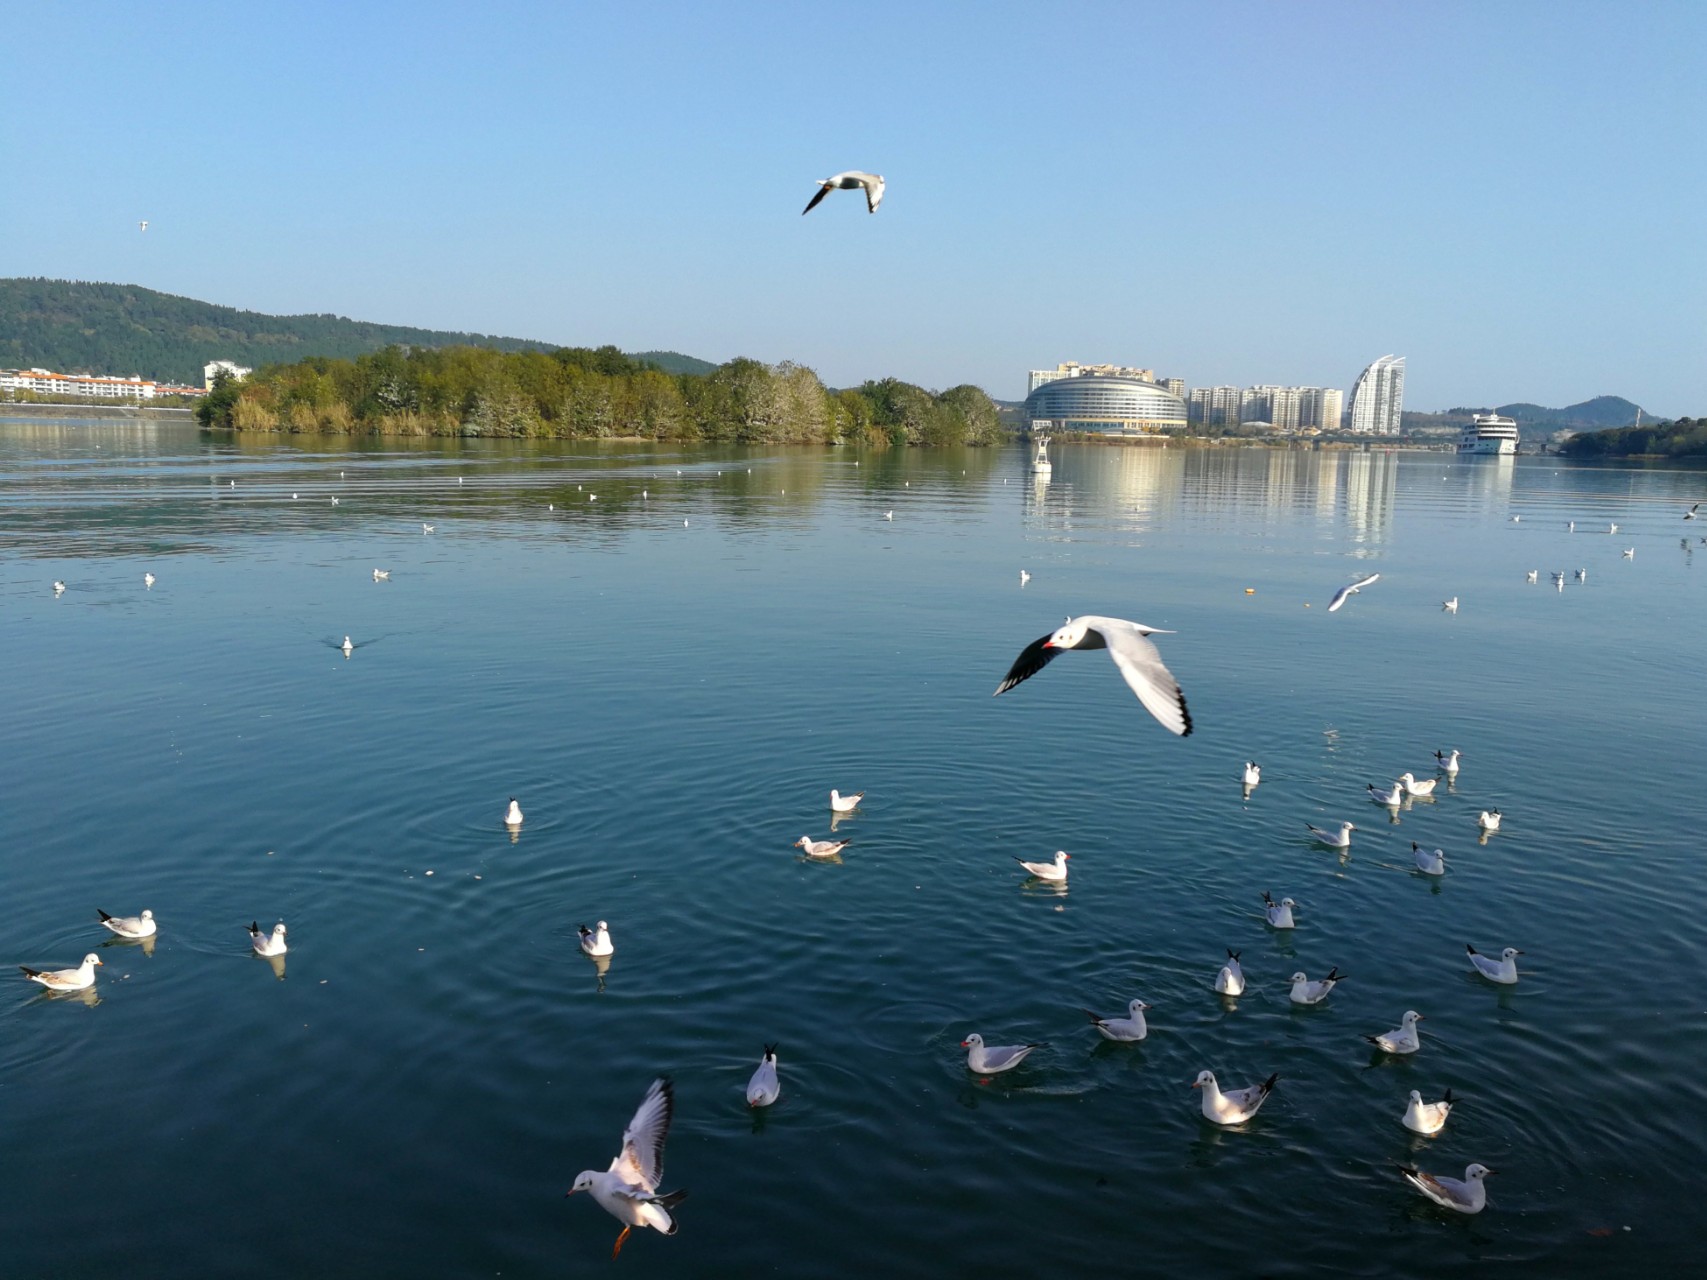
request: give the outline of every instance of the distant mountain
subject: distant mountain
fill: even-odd
[[[250,367],[298,361],[313,356],[348,359],[395,344],[419,347],[475,345],[506,351],[551,351],[560,344],[466,332],[442,331],[358,321],[331,314],[276,316],[212,304],[131,285],[14,278],[0,280],[0,368],[41,367],[58,371],[145,377],[200,386],[206,362],[224,358]],[[641,356],[672,372],[707,372],[716,366],[675,352],[648,352]]]
[[[667,373],[703,375],[714,371],[718,366],[714,363],[673,351],[655,351],[628,353],[635,359],[652,363]]]
[[[1557,409],[1521,402],[1500,406],[1494,411],[1512,418],[1521,424],[1548,425],[1560,428],[1596,429],[1634,424],[1640,406],[1621,397],[1603,395],[1583,402]],[[1644,417],[1653,418],[1651,414],[1642,411]]]

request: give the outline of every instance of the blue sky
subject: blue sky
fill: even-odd
[[[1070,359],[1142,364],[1193,383],[1350,385],[1365,362],[1389,351],[1408,356],[1407,408],[1625,395],[1664,415],[1707,411],[1707,4],[1655,3],[682,4],[446,3],[105,4],[32,4],[0,75],[0,274],[120,281],[267,312],[314,312],[583,344],[803,362],[836,386],[891,374],[938,389],[966,381],[1017,399],[1027,368]],[[889,194],[875,217],[849,192],[800,217],[816,179],[853,166],[885,174]]]

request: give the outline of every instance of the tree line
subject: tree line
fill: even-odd
[[[196,409],[203,426],[243,431],[520,438],[631,438],[732,443],[849,443],[867,445],[981,445],[999,442],[1004,435],[995,404],[981,389],[965,384],[937,394],[895,379],[867,382],[858,388],[832,391],[807,367],[737,358],[704,373],[672,373],[610,347],[511,352],[472,346],[417,348],[392,346],[353,359],[311,358],[262,368],[241,382],[222,378]]]
[[[1627,427],[1577,434],[1560,446],[1560,453],[1567,457],[1588,458],[1641,456],[1654,457],[1707,457],[1707,418],[1682,417],[1674,421],[1636,427]]]

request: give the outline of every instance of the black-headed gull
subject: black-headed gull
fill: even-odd
[[[1429,1135],[1437,1134],[1444,1126],[1454,1104],[1451,1089],[1446,1089],[1442,1101],[1435,1103],[1425,1103],[1417,1090],[1410,1091],[1408,1104],[1401,1121],[1407,1129],[1420,1134]]]
[[[154,936],[157,930],[152,911],[145,909],[136,917],[115,917],[97,908],[98,915],[102,924],[118,937],[140,939]]]
[[[1221,967],[1217,974],[1213,987],[1218,993],[1229,996],[1240,996],[1246,988],[1246,982],[1239,959],[1240,953],[1228,948],[1226,964]]]
[[[1433,753],[1437,761],[1437,767],[1454,776],[1460,771],[1461,752],[1455,749],[1446,754],[1438,750]]]
[[[144,579],[145,587],[151,588],[154,584],[156,580],[155,576],[150,572],[145,572]]]
[[[347,633],[339,647],[345,654],[347,658],[350,655],[354,647],[351,637]]]
[[[1399,776],[1398,783],[1403,786],[1406,796],[1414,798],[1431,796],[1437,784],[1437,779],[1418,780],[1408,771]]]
[[[506,826],[520,826],[524,820],[524,815],[519,805],[517,798],[511,796],[503,821]]]
[[[1529,583],[1537,583],[1539,570],[1532,570],[1527,572],[1525,580]]]
[[[1684,515],[1683,520],[1693,520],[1697,518],[1699,509],[1701,504],[1696,502]]]
[[[51,991],[69,992],[87,989],[95,983],[94,968],[104,964],[94,953],[85,956],[81,964],[77,968],[52,971],[43,971],[24,966],[18,966],[27,978]]]
[[[840,189],[845,190],[862,189],[865,194],[869,212],[874,214],[878,209],[884,194],[885,182],[882,176],[859,171],[844,171],[818,183],[819,189],[803,210],[803,216],[814,208],[833,190]]]
[[[268,957],[281,956],[287,952],[287,926],[281,921],[275,925],[270,934],[262,931],[257,922],[252,922],[248,928],[253,950],[259,955]]]
[[[777,1045],[764,1045],[760,1064],[750,1079],[746,1089],[746,1101],[750,1107],[766,1107],[775,1103],[781,1094],[777,1066]]]
[[[1034,1050],[1043,1046],[1043,1042],[1006,1046],[986,1046],[980,1033],[971,1033],[961,1043],[968,1051],[967,1066],[974,1074],[989,1075],[1004,1072],[1016,1067]]]
[[[1302,1005],[1313,1005],[1325,1000],[1339,982],[1345,980],[1347,975],[1340,975],[1335,966],[1322,980],[1309,980],[1303,971],[1296,972],[1292,975],[1289,997],[1292,1003]]]
[[[584,925],[578,926],[579,945],[582,951],[589,956],[596,958],[608,957],[614,954],[614,948],[606,921],[599,920],[594,930]]]
[[[1404,792],[1402,784],[1395,782],[1389,790],[1380,789],[1373,784],[1367,784],[1367,788],[1373,801],[1385,807],[1398,808],[1403,804]]]
[[[808,836],[802,836],[794,845],[803,849],[808,856],[817,857],[833,857],[851,843],[851,839],[815,841]]]
[[[1372,584],[1379,579],[1380,573],[1374,573],[1343,587],[1332,597],[1328,607],[1329,612],[1338,611],[1352,594],[1357,594],[1363,588]]]
[[[1223,1092],[1219,1087],[1215,1076],[1211,1071],[1205,1070],[1200,1072],[1192,1087],[1201,1090],[1201,1110],[1204,1117],[1212,1122],[1223,1125],[1239,1124],[1254,1117],[1272,1091],[1278,1079],[1278,1072],[1260,1084]]]
[[[1192,722],[1179,686],[1164,664],[1155,646],[1146,637],[1152,634],[1173,634],[1128,620],[1089,615],[1068,619],[1062,627],[1025,647],[995,692],[997,696],[1034,675],[1060,652],[1073,649],[1107,649],[1125,681],[1152,715],[1169,731],[1181,737],[1191,734]]]
[[[53,590],[56,596],[63,593],[66,589],[66,584],[60,580],[53,581]]]
[[[1609,524],[1608,534],[1617,534],[1619,527],[1614,521]]]
[[[1514,947],[1505,947],[1497,961],[1478,952],[1467,943],[1465,950],[1471,963],[1480,975],[1491,981],[1506,985],[1516,984],[1518,980],[1516,957],[1525,953]]]
[[[376,567],[373,571],[372,577],[376,581],[388,580],[390,576],[390,571],[380,569]]]
[[[1635,547],[1626,548],[1622,553],[1622,557],[1628,559],[1633,559],[1635,552]]]
[[[1574,580],[1579,583],[1586,583],[1586,568],[1579,568],[1574,571]]]
[[[435,530],[435,526],[429,523],[422,522],[421,526],[422,534],[432,534]]]
[[[830,806],[833,812],[840,813],[850,812],[857,808],[866,793],[861,791],[850,796],[842,796],[835,788],[830,793]]]
[[[1420,1037],[1416,1025],[1424,1017],[1414,1011],[1408,1011],[1403,1015],[1401,1027],[1381,1035],[1363,1037],[1386,1053],[1400,1055],[1415,1053],[1420,1047]]]
[[[1051,862],[1030,862],[1016,857],[1015,860],[1033,876],[1041,880],[1056,882],[1065,882],[1068,876],[1068,868],[1066,864],[1071,855],[1063,851],[1057,851]]]
[[[1485,832],[1496,832],[1500,830],[1502,816],[1498,808],[1493,810],[1480,812],[1478,822],[1479,829]]]
[[[1254,762],[1246,762],[1242,774],[1242,785],[1246,788],[1253,788],[1261,783],[1261,770],[1259,765]]]
[[[1457,596],[1442,602],[1442,610],[1454,614],[1458,611],[1459,603]]]
[[[1020,581],[1023,588],[1029,581],[1032,575],[1027,571],[1023,569],[1020,572]]]
[[[1265,889],[1263,896],[1266,921],[1271,927],[1279,929],[1290,929],[1296,927],[1293,912],[1296,903],[1288,897],[1276,903]]]
[[[1143,1000],[1134,998],[1129,1004],[1128,1017],[1105,1017],[1088,1010],[1084,1011],[1103,1038],[1114,1042],[1136,1042],[1147,1038],[1147,1026],[1144,1013],[1149,1007]]]
[[[670,1236],[678,1230],[670,1212],[688,1195],[685,1189],[659,1196],[657,1189],[663,1178],[663,1149],[673,1115],[672,1083],[666,1076],[654,1081],[624,1133],[622,1148],[606,1172],[584,1171],[578,1175],[568,1195],[587,1190],[598,1204],[624,1224],[611,1253],[614,1261],[634,1226],[648,1227]]]
[[[1357,829],[1351,822],[1341,822],[1339,832],[1335,833],[1324,830],[1306,822],[1307,828],[1317,842],[1336,848],[1349,848],[1351,841],[1351,832]]]
[[[1446,871],[1446,862],[1443,849],[1428,850],[1412,840],[1411,848],[1416,869],[1424,874],[1436,876],[1444,875]]]
[[[1495,1171],[1476,1162],[1466,1167],[1464,1180],[1428,1174],[1412,1167],[1400,1166],[1398,1170],[1407,1182],[1436,1204],[1464,1214],[1477,1214],[1486,1206],[1486,1194],[1483,1179]]]

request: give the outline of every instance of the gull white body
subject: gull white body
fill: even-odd
[[[1459,602],[1457,596],[1442,602],[1443,611],[1454,613],[1458,611]]]
[[[819,189],[802,212],[803,216],[815,207],[833,190],[863,190],[867,201],[869,213],[876,213],[884,195],[885,181],[882,176],[859,171],[844,171],[824,180],[818,180]]]
[[[524,820],[524,815],[515,796],[511,797],[503,821],[506,826],[520,826]]]
[[[263,932],[256,922],[252,922],[249,931],[253,950],[259,955],[269,957],[284,955],[287,951],[287,929],[283,921],[275,925],[270,933]]]
[[[1697,519],[1700,503],[1696,503],[1683,515],[1683,520],[1692,520]]]
[[[117,936],[134,939],[140,939],[154,936],[158,930],[151,910],[144,909],[137,917],[115,917],[98,909],[98,915],[102,924]]]
[[[1438,767],[1450,775],[1455,775],[1460,771],[1461,752],[1455,749],[1448,753],[1444,753],[1438,750],[1434,752]]]
[[[1537,583],[1539,570],[1530,570],[1526,575],[1526,581],[1529,583]]]
[[[1222,966],[1218,972],[1214,984],[1215,991],[1226,996],[1239,996],[1246,990],[1246,982],[1239,960],[1240,953],[1227,949],[1227,963]]]
[[[66,590],[66,586],[64,582],[56,579],[53,583],[53,589],[56,596],[62,593]]]
[[[1328,612],[1337,611],[1342,607],[1350,596],[1359,593],[1361,589],[1374,583],[1379,579],[1380,573],[1375,573],[1367,576],[1353,583],[1343,587],[1333,596],[1328,606]]]
[[[830,793],[830,806],[833,812],[840,813],[852,812],[862,801],[865,793],[861,792],[848,796],[842,796],[835,788]]]
[[[1416,869],[1424,874],[1436,876],[1445,875],[1446,865],[1443,849],[1427,850],[1413,840],[1412,845],[1413,857]]]
[[[746,1091],[746,1101],[750,1107],[765,1107],[774,1104],[780,1096],[780,1087],[776,1052],[777,1045],[765,1045],[760,1063],[750,1079]]]
[[[1084,1011],[1104,1039],[1116,1042],[1139,1042],[1147,1037],[1147,1024],[1143,1013],[1150,1007],[1140,999],[1132,999],[1129,1004],[1128,1017],[1103,1017],[1088,1010]]]
[[[1494,1171],[1475,1162],[1467,1166],[1464,1180],[1428,1174],[1414,1168],[1400,1167],[1399,1171],[1410,1184],[1432,1201],[1446,1208],[1465,1214],[1479,1214],[1486,1205],[1486,1194],[1483,1179]]]
[[[1401,1121],[1407,1129],[1420,1134],[1431,1135],[1439,1133],[1444,1126],[1454,1104],[1450,1089],[1447,1089],[1441,1102],[1425,1103],[1417,1090],[1410,1091],[1408,1104]]]
[[[1289,998],[1292,1003],[1300,1005],[1312,1005],[1319,1004],[1329,996],[1336,985],[1344,979],[1345,975],[1339,975],[1335,966],[1323,979],[1315,981],[1309,980],[1303,971],[1296,972],[1292,977]]]
[[[1378,804],[1391,808],[1397,808],[1402,805],[1404,798],[1404,791],[1401,783],[1395,782],[1390,789],[1383,790],[1372,784],[1368,784],[1367,788],[1373,801]]]
[[[1020,579],[1022,587],[1028,583],[1031,577],[1028,571],[1022,569],[1020,572]]]
[[[1192,723],[1182,692],[1148,635],[1171,633],[1128,620],[1089,615],[1069,618],[1062,627],[1024,648],[995,692],[997,696],[1041,671],[1060,652],[1075,649],[1106,649],[1125,681],[1147,710],[1170,732],[1183,737],[1192,732]]]
[[[673,1115],[673,1094],[670,1080],[662,1076],[653,1083],[623,1135],[623,1147],[606,1172],[581,1171],[567,1195],[586,1190],[600,1206],[625,1225],[613,1249],[612,1258],[617,1257],[632,1228],[648,1227],[670,1236],[678,1230],[670,1212],[687,1194],[684,1190],[660,1196],[657,1191],[663,1175],[663,1149]]]
[[[1484,811],[1479,814],[1478,825],[1481,830],[1487,832],[1496,832],[1500,829],[1502,815],[1498,809]]]
[[[1254,762],[1246,762],[1242,774],[1242,784],[1249,789],[1260,784],[1261,778],[1261,770],[1259,765]]]
[[[803,849],[808,856],[817,857],[830,857],[837,854],[851,843],[850,839],[815,841],[803,835],[794,845]]]
[[[1628,559],[1633,559],[1635,552],[1635,547],[1625,549],[1622,553],[1622,557]]]
[[[1436,779],[1432,779],[1418,781],[1411,773],[1407,772],[1400,775],[1398,781],[1403,787],[1406,795],[1413,798],[1431,796],[1436,786]]]
[[[347,657],[353,650],[353,643],[350,636],[346,635],[340,647]]]
[[[83,990],[92,986],[95,981],[94,969],[104,964],[94,953],[88,953],[77,968],[49,971],[43,971],[20,966],[21,971],[32,981],[51,991],[67,992]]]
[[[1517,956],[1523,954],[1521,950],[1511,947],[1505,947],[1497,961],[1479,953],[1467,943],[1466,951],[1471,964],[1481,976],[1493,982],[1505,985],[1515,985],[1519,978],[1516,961]]]
[[[1046,863],[1038,862],[1030,862],[1016,857],[1015,860],[1033,876],[1039,879],[1052,882],[1066,882],[1068,875],[1067,861],[1072,856],[1063,851],[1057,851],[1052,861]]]
[[[144,576],[145,587],[151,588],[154,584],[156,580],[155,576],[150,572],[146,572]]]
[[[1295,927],[1293,910],[1296,904],[1288,896],[1276,903],[1266,890],[1263,895],[1266,922],[1272,927],[1278,929],[1291,929]]]
[[[1255,1116],[1274,1088],[1279,1075],[1275,1074],[1260,1084],[1222,1092],[1212,1071],[1205,1070],[1200,1073],[1192,1087],[1201,1090],[1200,1106],[1204,1118],[1221,1125],[1241,1124]]]
[[[1337,848],[1349,848],[1351,841],[1351,833],[1356,829],[1353,823],[1347,822],[1342,822],[1338,833],[1333,833],[1306,823],[1307,828],[1318,842]]]
[[[432,534],[435,530],[435,526],[429,523],[422,523],[421,527],[423,534]]]
[[[614,954],[614,948],[606,921],[599,920],[595,929],[590,929],[584,925],[578,926],[579,944],[583,952],[592,958],[608,957]]]
[[[987,1075],[998,1074],[1015,1068],[1034,1050],[1042,1046],[1041,1042],[1022,1045],[1004,1046],[986,1046],[980,1033],[971,1033],[962,1042],[962,1046],[968,1049],[967,1066],[974,1074]]]
[[[390,575],[390,571],[377,568],[373,569],[373,577],[375,581],[389,580]]]
[[[1574,578],[1577,583],[1586,583],[1586,569],[1579,568],[1574,571]]]
[[[1386,1053],[1397,1055],[1405,1055],[1417,1052],[1420,1047],[1420,1037],[1416,1024],[1424,1018],[1414,1011],[1408,1011],[1403,1015],[1401,1027],[1378,1036],[1368,1036],[1364,1038]]]

